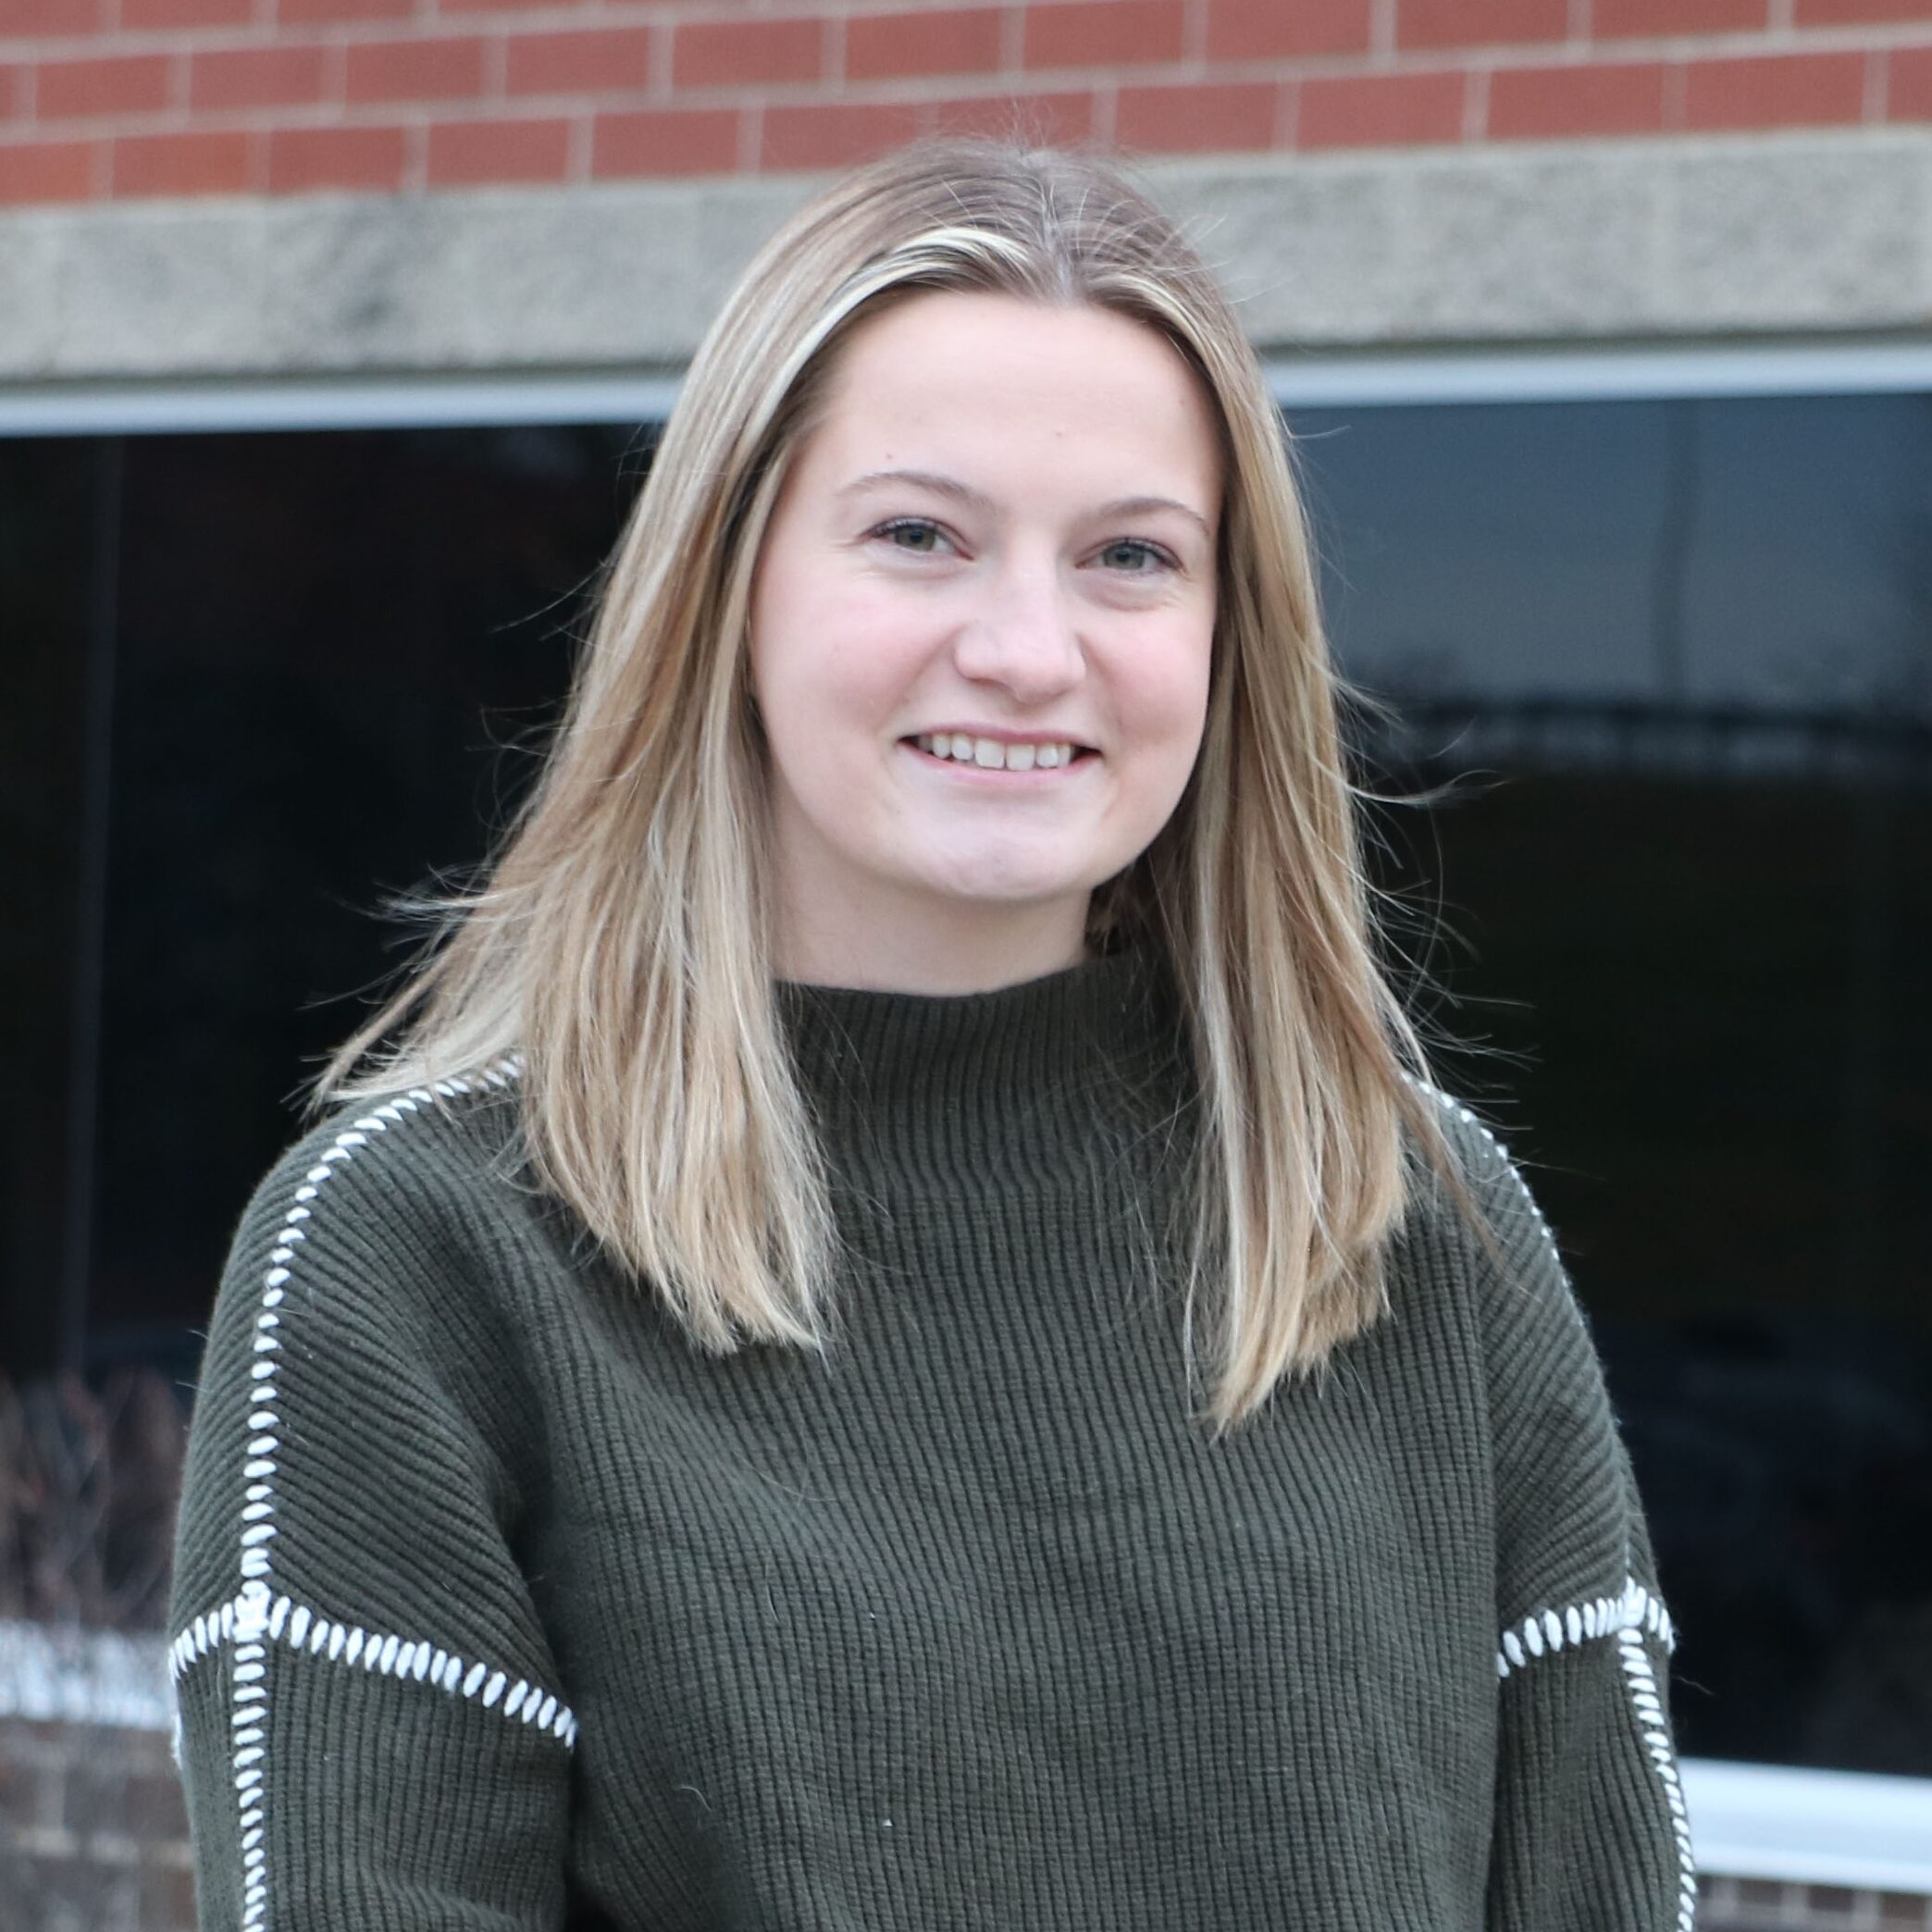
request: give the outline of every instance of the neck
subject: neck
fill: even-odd
[[[787,898],[780,917],[775,971],[780,979],[805,985],[935,996],[957,996],[997,990],[1072,967],[1085,960],[1086,894],[1074,898],[1000,907],[925,899],[876,906],[859,919],[846,903]]]

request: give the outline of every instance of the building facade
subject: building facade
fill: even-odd
[[[751,249],[828,171],[924,131],[978,130],[1114,150],[1187,222],[1235,299],[1297,439],[1343,668],[1392,706],[1357,749],[1397,790],[1456,797],[1388,826],[1391,889],[1419,888],[1451,932],[1446,1031],[1498,1050],[1462,1065],[1506,1120],[1518,1108],[1640,1467],[1678,1628],[1686,1779],[1713,1926],[1932,1925],[1932,1052],[1922,968],[1932,890],[1932,0],[1062,0],[973,6],[907,0],[0,0],[0,886],[36,912],[3,948],[0,1371],[30,1392],[71,1376],[102,1415],[116,1374],[158,1370],[185,1395],[227,1228],[291,1119],[291,1092],[387,959],[360,907],[479,853],[510,777],[487,744],[539,730],[566,674],[572,624],[707,320]],[[86,1758],[153,1729],[140,1641],[47,1631],[45,1602],[0,1600],[0,1804],[47,1925],[170,1924],[184,1909],[180,1843],[96,1814]],[[72,1435],[34,1394],[13,1445]]]

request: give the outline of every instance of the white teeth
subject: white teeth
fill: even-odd
[[[1023,772],[1036,768],[1052,769],[1072,762],[1075,749],[1068,741],[1013,743],[960,734],[937,733],[914,737],[914,744],[936,758],[971,765],[982,769]]]

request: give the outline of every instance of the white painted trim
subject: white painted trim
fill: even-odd
[[[0,1619],[0,1718],[153,1730],[167,1729],[172,1719],[172,1703],[163,1666],[165,1646],[159,1637],[58,1627],[28,1620]]]
[[[1680,1767],[1689,1807],[1695,1856],[1700,1871],[1736,1877],[1932,1893],[1932,1779],[1687,1758]]]
[[[0,438],[487,427],[528,424],[611,423],[631,425],[660,422],[667,416],[680,384],[678,376],[641,370],[634,375],[407,376],[341,378],[245,378],[226,382],[113,382],[0,387]]]
[[[1826,341],[1331,353],[1269,357],[1263,365],[1273,396],[1286,409],[1932,392],[1932,341],[1852,339]],[[677,373],[625,372],[365,377],[0,386],[0,439],[12,438],[574,424],[639,425],[665,420],[681,385]]]
[[[1593,348],[1276,357],[1265,363],[1274,398],[1285,408],[1368,407],[1419,404],[1566,402],[1901,393],[1932,390],[1932,341],[1853,341],[1783,344],[1639,345]]]

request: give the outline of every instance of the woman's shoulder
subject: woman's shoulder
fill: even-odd
[[[340,1629],[458,1629],[466,1654],[534,1655],[526,1610],[461,1618],[423,1579],[474,1574],[477,1551],[495,1547],[525,1516],[541,1449],[526,1356],[526,1314],[512,1289],[518,1229],[515,1069],[503,1066],[356,1099],[306,1130],[266,1171],[244,1208],[216,1292],[198,1373],[178,1526],[174,1596],[177,1628],[234,1598],[237,1575],[283,1605],[325,1607]]]
[[[486,1068],[341,1100],[289,1143],[254,1185],[240,1218],[233,1245],[240,1250],[266,1228],[281,1230],[277,1245],[301,1245],[333,1229],[383,1227],[457,1238],[523,1184],[524,1161],[518,1100],[521,1063],[507,1057]]]
[[[1572,1402],[1593,1411],[1603,1408],[1601,1368],[1591,1329],[1558,1242],[1518,1159],[1473,1106],[1445,1091],[1418,1083],[1417,1089],[1431,1107],[1451,1162],[1453,1182],[1432,1170],[1419,1148],[1413,1149],[1411,1204],[1396,1247],[1402,1262],[1433,1292],[1453,1294],[1478,1332],[1493,1405],[1505,1416],[1561,1387]]]
[[[1508,1297],[1562,1303],[1575,1300],[1556,1239],[1518,1159],[1473,1105],[1441,1088],[1417,1080],[1411,1084],[1428,1108],[1448,1158],[1450,1172],[1445,1176],[1430,1159],[1414,1134],[1409,1135],[1411,1186],[1409,1232],[1455,1250],[1490,1288],[1504,1290]]]
[[[1497,1480],[1500,1591],[1512,1616],[1531,1599],[1556,1601],[1593,1594],[1638,1568],[1644,1533],[1600,1353],[1556,1240],[1517,1159],[1474,1108],[1446,1094],[1429,1089],[1481,1229],[1473,1229],[1439,1187],[1430,1212],[1436,1241],[1454,1247],[1480,1331],[1492,1452]]]
[[[356,1324],[394,1348],[408,1335],[426,1347],[448,1331],[452,1307],[494,1304],[534,1205],[520,1123],[518,1066],[509,1060],[338,1104],[294,1139],[257,1181],[235,1224],[214,1299],[211,1335],[246,1322],[286,1331],[293,1317],[305,1338],[323,1325]]]

